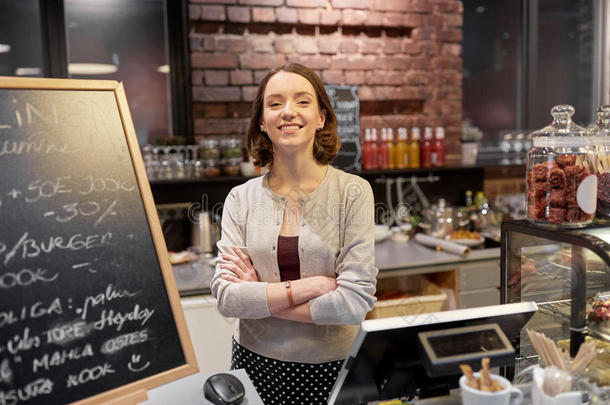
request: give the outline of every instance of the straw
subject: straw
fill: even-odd
[[[582,371],[595,357],[597,353],[595,344],[591,342],[582,343],[575,357],[571,359],[568,353],[558,347],[555,342],[541,333],[535,332],[529,329],[525,330],[536,351],[539,355],[544,366],[554,366],[561,370],[570,371]]]

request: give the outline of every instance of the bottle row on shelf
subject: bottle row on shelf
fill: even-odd
[[[381,128],[381,137],[377,137],[377,128],[366,128],[362,145],[362,153],[361,162],[364,170],[381,169],[398,169],[428,167],[441,167],[446,165],[445,140],[444,127],[437,126],[434,135],[431,127],[425,127],[423,141],[421,137],[420,128],[416,127],[412,128],[409,135],[407,128],[398,128],[398,136],[394,137],[393,128]]]

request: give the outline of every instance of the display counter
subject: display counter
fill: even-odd
[[[500,300],[499,292],[500,280],[499,260],[500,256],[500,248],[486,248],[474,249],[467,258],[421,246],[413,241],[399,243],[388,239],[376,245],[376,262],[380,272],[378,276],[380,286],[385,282],[392,284],[395,277],[409,284],[408,278],[423,275],[441,288],[452,292],[453,307],[462,308],[498,304]],[[211,372],[227,368],[230,361],[231,340],[235,319],[223,317],[216,309],[216,303],[210,292],[209,285],[213,272],[212,258],[208,257],[193,262],[173,266],[176,282],[180,292],[183,309],[198,361],[202,372]]]
[[[379,276],[381,278],[420,274],[436,273],[460,269],[487,269],[487,273],[495,274],[497,269],[499,287],[499,268],[500,248],[489,248],[473,249],[469,256],[464,258],[457,255],[425,247],[413,241],[405,242],[395,242],[390,239],[376,244],[376,264],[380,271]],[[213,273],[213,258],[205,257],[186,264],[173,265],[174,274],[181,297],[204,295],[210,294],[209,284]],[[466,280],[464,280],[463,286],[466,287]]]

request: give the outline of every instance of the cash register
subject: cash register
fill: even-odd
[[[403,397],[424,398],[448,395],[450,390],[457,387],[460,375],[459,364],[470,364],[475,370],[480,368],[480,360],[484,357],[490,358],[491,367],[513,366],[515,358],[515,350],[519,345],[520,331],[537,310],[537,305],[532,302],[517,303],[371,320],[364,321],[338,376],[329,398],[329,404],[365,404],[370,401]]]

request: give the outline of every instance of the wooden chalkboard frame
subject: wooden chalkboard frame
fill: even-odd
[[[86,80],[0,77],[0,89],[56,90],[113,91],[120,115],[123,129],[148,222],[163,278],[181,347],[186,363],[183,365],[149,377],[79,400],[73,404],[83,405],[136,403],[146,399],[145,391],[195,373],[199,371],[194,351],[180,302],[180,298],[169,260],[167,250],[144,165],[124,90],[122,83],[110,80]]]

